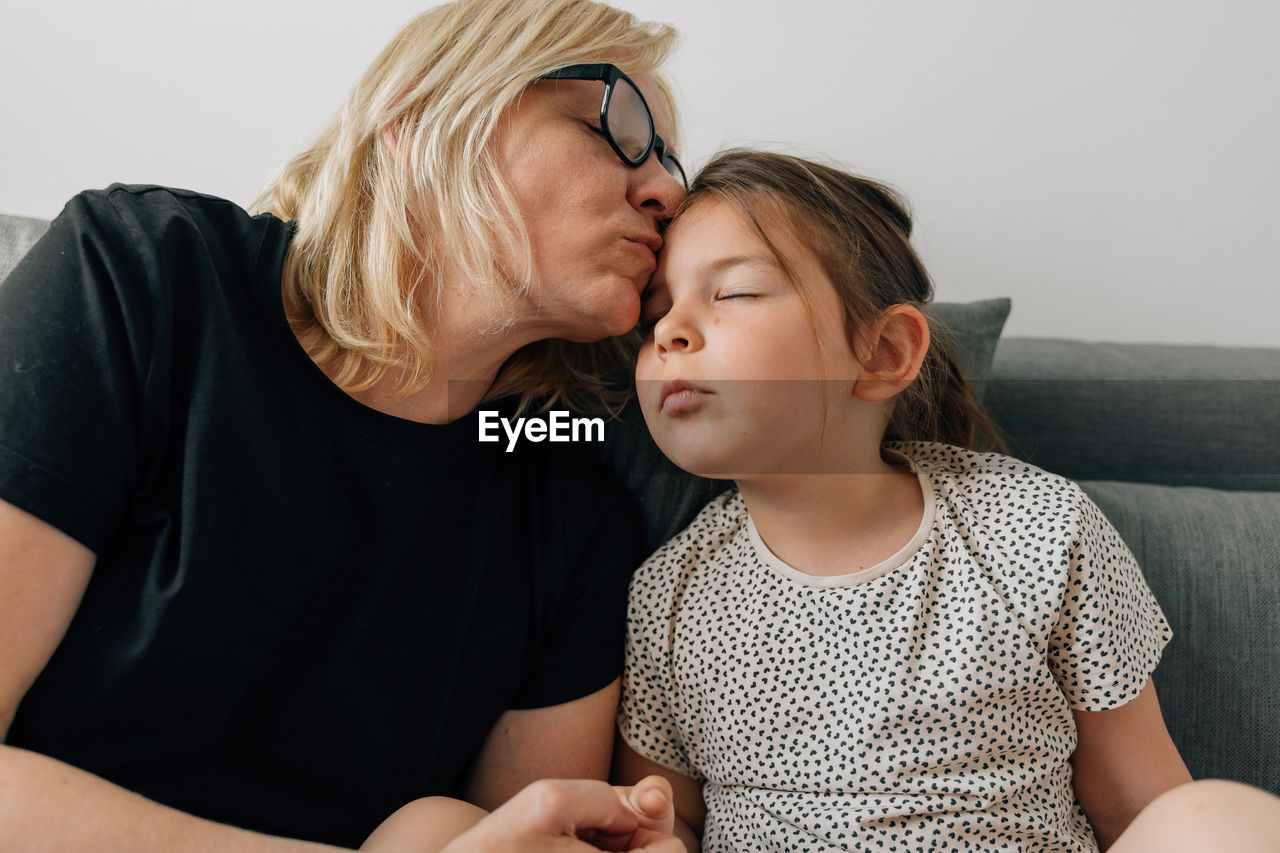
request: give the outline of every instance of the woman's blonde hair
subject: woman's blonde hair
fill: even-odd
[[[933,299],[933,283],[911,244],[912,219],[904,200],[887,186],[820,163],[786,155],[735,148],[717,155],[696,177],[677,218],[709,200],[725,201],[740,211],[794,282],[798,277],[769,235],[770,228],[789,228],[795,238],[811,252],[833,284],[843,309],[845,333],[853,352],[860,352],[860,331],[867,329],[890,307],[901,304],[916,305],[929,320],[931,341],[917,378],[896,397],[885,439],[939,441],[976,450],[1004,450],[1004,443],[995,424],[984,411],[952,351],[949,333],[931,317],[928,305]]]
[[[590,0],[460,0],[424,12],[403,27],[354,87],[336,116],[311,146],[288,162],[263,191],[253,208],[294,222],[295,233],[284,266],[284,291],[292,325],[311,357],[347,392],[366,390],[393,370],[401,394],[425,387],[434,373],[435,360],[425,313],[438,307],[440,274],[447,261],[487,306],[493,332],[508,324],[511,299],[529,285],[527,273],[501,269],[497,247],[514,245],[531,263],[531,246],[490,142],[502,114],[532,82],[558,67],[591,61],[613,61],[628,74],[654,74],[674,48],[675,32],[666,25],[639,22],[633,15]],[[519,392],[525,404],[539,396],[587,408],[602,390],[599,378],[622,351],[616,342],[588,345],[546,340],[521,349],[503,366],[488,398]],[[674,116],[670,90],[659,76],[659,93]]]

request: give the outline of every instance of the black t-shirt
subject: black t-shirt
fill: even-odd
[[[365,408],[332,385],[303,352],[287,326],[280,299],[281,268],[290,228],[271,216],[252,217],[227,201],[162,188],[117,186],[77,196],[0,289],[0,497],[55,525],[98,553],[97,566],[69,632],[17,711],[7,742],[48,754],[193,814],[278,834],[353,845],[392,811],[414,797],[454,791],[487,731],[505,709],[553,705],[586,695],[618,676],[627,581],[641,554],[635,506],[579,445],[479,443],[475,415],[441,427],[411,423]]]

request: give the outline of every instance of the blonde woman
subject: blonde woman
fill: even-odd
[[[522,849],[585,838],[660,848],[673,840],[605,783],[617,705],[625,581],[641,557],[638,525],[623,494],[571,445],[479,443],[476,408],[513,412],[498,398],[582,403],[609,354],[586,344],[631,330],[661,242],[657,225],[684,197],[683,175],[672,151],[673,111],[659,71],[674,38],[670,30],[587,0],[460,0],[412,20],[378,58],[319,140],[285,167],[251,214],[224,200],[160,187],[118,186],[77,196],[0,290],[0,664],[0,849],[289,851],[355,845],[397,808],[420,796],[455,794],[496,812],[453,849]]]

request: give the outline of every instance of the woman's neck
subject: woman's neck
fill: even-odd
[[[432,337],[435,365],[431,380],[421,389],[405,394],[397,393],[400,377],[389,371],[372,388],[349,395],[364,405],[395,417],[426,424],[440,424],[449,423],[467,415],[477,407],[491,387],[501,367],[516,349],[500,332],[490,336],[476,328],[466,335],[436,332]]]
[[[916,474],[880,458],[878,451],[853,473],[813,475],[778,475],[738,480],[738,485],[760,536],[774,555],[797,570],[819,577],[847,574],[875,565],[892,556],[914,537],[924,513],[924,498]]]
[[[431,379],[425,386],[409,393],[400,393],[403,377],[397,370],[389,370],[370,388],[348,394],[354,399],[366,406],[388,415],[425,424],[445,424],[456,420],[476,409],[493,384],[503,364],[521,347],[537,339],[537,335],[517,323],[496,331],[489,307],[469,293],[457,288],[444,286],[437,306],[421,314],[430,317],[429,329],[434,367]],[[334,365],[320,365],[332,381]]]

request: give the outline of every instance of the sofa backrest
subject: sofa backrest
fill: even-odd
[[[0,283],[4,280],[12,269],[26,252],[47,230],[50,223],[46,220],[35,218],[0,214]]]
[[[1179,345],[1088,343],[1068,340],[1003,338],[998,345],[984,401],[1009,440],[1011,453],[1041,467],[1076,480],[1110,480],[1167,485],[1199,486],[1238,491],[1278,491],[1280,482],[1280,349]]]
[[[1084,481],[1081,485],[1109,518],[1134,553],[1174,633],[1153,676],[1167,726],[1193,777],[1241,780],[1280,794],[1280,727],[1276,718],[1280,701],[1280,492],[1246,492],[1108,481]]]

